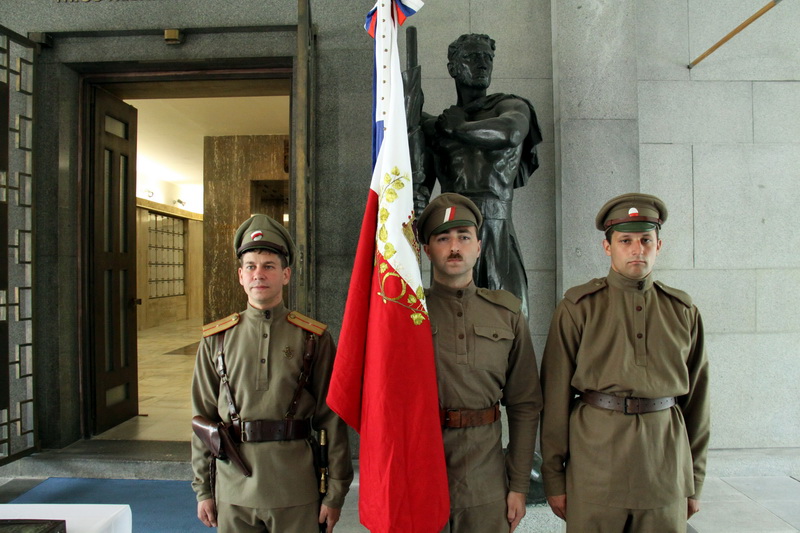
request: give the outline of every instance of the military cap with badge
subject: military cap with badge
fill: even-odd
[[[241,224],[236,233],[233,240],[234,251],[237,257],[241,257],[246,252],[259,249],[271,251],[286,258],[288,267],[292,265],[296,254],[296,247],[288,231],[284,226],[267,215],[258,214],[251,216],[248,220]]]
[[[644,232],[659,229],[667,219],[668,213],[666,206],[662,200],[655,196],[642,193],[627,193],[611,199],[601,208],[596,217],[595,222],[596,228],[601,231],[606,232],[610,230],[622,232]]]
[[[443,193],[430,202],[420,215],[418,221],[419,235],[421,244],[427,244],[431,236],[448,230],[454,227],[475,226],[478,231],[483,223],[483,217],[478,207],[468,198],[456,193]]]

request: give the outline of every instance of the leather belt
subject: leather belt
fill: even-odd
[[[309,437],[311,433],[311,427],[310,420],[306,419],[299,420],[289,419],[276,421],[268,420],[254,420],[242,422],[241,437],[242,442],[254,442],[283,441],[305,439]]]
[[[443,428],[461,428],[481,426],[491,424],[500,419],[500,408],[498,403],[493,406],[485,409],[476,410],[440,408],[440,420]]]
[[[580,394],[580,399],[585,403],[598,407],[610,410],[621,412],[628,415],[649,413],[668,409],[677,403],[675,397],[666,397],[653,399],[633,397],[621,397],[594,391],[587,391]]]

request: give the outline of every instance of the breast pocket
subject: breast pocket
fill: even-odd
[[[478,325],[474,326],[475,340],[475,356],[474,363],[476,368],[490,371],[501,374],[505,374],[508,363],[508,356],[512,346],[514,335],[513,330],[503,326]]]

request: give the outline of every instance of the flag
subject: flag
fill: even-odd
[[[438,395],[431,329],[423,292],[419,262],[419,248],[413,230],[414,215],[410,159],[397,38],[399,23],[423,5],[417,0],[383,0],[369,13],[365,26],[375,40],[373,151],[373,170],[328,397],[328,405],[360,434],[359,473],[359,510],[361,523],[373,533],[439,533],[449,517],[449,496],[438,406]]]

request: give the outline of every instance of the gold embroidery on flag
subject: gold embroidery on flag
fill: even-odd
[[[381,250],[380,244],[375,255],[375,265],[379,268],[380,278],[380,289],[378,293],[384,304],[391,303],[396,303],[411,311],[409,315],[414,325],[421,325],[428,316],[424,306],[424,291],[422,287],[414,288],[409,286],[399,273],[392,271],[387,261],[398,253],[395,242],[390,242],[390,235],[386,226],[391,216],[391,212],[385,205],[393,203],[399,198],[398,192],[406,187],[406,182],[411,183],[410,175],[401,173],[398,167],[393,167],[390,172],[383,176],[381,188],[379,195],[379,203],[377,240],[384,244]],[[414,234],[413,226],[414,220],[413,208],[406,221],[401,224],[401,229],[403,236],[413,251],[418,265],[420,261],[420,247]]]

